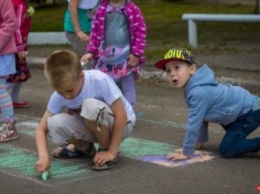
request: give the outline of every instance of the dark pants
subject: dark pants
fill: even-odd
[[[223,126],[226,131],[226,133],[223,138],[221,144],[220,142],[219,151],[221,156],[229,158],[234,157],[250,152],[255,152],[260,150],[260,137],[249,139],[245,138],[260,126],[260,109],[258,110],[249,112],[241,118],[238,119],[234,122],[227,126]]]

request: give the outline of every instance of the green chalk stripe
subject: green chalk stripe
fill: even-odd
[[[176,146],[171,145],[163,143],[150,141],[136,138],[130,137],[123,141],[120,147],[120,154],[125,156],[134,158],[135,157],[153,155],[164,155],[173,150],[173,148],[176,148]]]
[[[0,148],[0,169],[7,170],[9,170],[14,173],[18,173],[23,175],[26,176],[34,177],[39,176],[36,172],[34,168],[36,162],[38,158],[36,154],[25,150],[19,149],[16,148],[10,145],[1,145]],[[59,161],[52,159],[51,166],[51,177],[54,178],[55,176],[60,177],[69,177],[75,175],[82,174],[80,173],[86,174],[91,171],[89,170],[91,169],[87,169],[86,166],[82,166],[77,164],[74,164],[60,160]]]

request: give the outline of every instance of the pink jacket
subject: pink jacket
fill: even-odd
[[[139,57],[139,64],[143,63],[144,61],[144,51],[146,44],[146,25],[143,18],[141,11],[134,3],[129,0],[127,0],[127,3],[125,8],[123,11],[124,15],[125,14],[129,21],[130,26],[131,42],[131,53]],[[107,0],[101,2],[95,13],[93,20],[92,27],[89,44],[88,43],[87,51],[94,54],[94,59],[98,58],[98,51],[101,43],[104,38],[105,30],[105,25],[106,9],[108,4]]]
[[[31,26],[31,17],[29,16],[27,16],[27,12],[28,6],[25,0],[12,0],[14,8],[16,14],[16,18],[18,23],[18,27],[16,31],[15,32],[15,39],[18,53],[20,51],[26,51],[27,49],[27,42],[29,33]]]
[[[15,14],[12,2],[9,0],[0,0],[0,55],[3,55],[12,53],[16,52],[16,49],[14,35],[14,31],[15,31],[17,26]]]

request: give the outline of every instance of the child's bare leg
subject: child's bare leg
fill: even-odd
[[[78,114],[66,113],[61,113],[49,118],[48,121],[48,128],[51,136],[54,143],[60,143],[63,145],[56,147],[52,152],[53,157],[67,157],[67,158],[79,156],[93,156],[95,153],[95,148],[92,142],[94,138],[90,132],[86,127],[83,119]]]
[[[112,111],[108,105],[96,99],[86,99],[83,104],[82,108],[81,115],[84,119],[84,120],[86,127],[90,130],[92,134],[96,139],[99,144],[100,149],[101,148],[109,148],[111,135],[112,131],[112,127],[114,123],[114,117]]]
[[[99,147],[102,148],[108,148],[110,144],[110,131],[108,126],[104,125],[100,126],[96,123],[94,121],[90,121],[90,120],[84,118],[84,122],[85,122],[87,128],[90,129],[91,133],[95,136],[99,144]]]
[[[74,137],[66,141],[71,144],[72,144],[77,148],[80,150],[84,150],[89,147],[90,143],[87,141],[85,141],[81,139],[75,139]]]

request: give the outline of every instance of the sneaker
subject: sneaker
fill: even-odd
[[[30,104],[28,102],[24,101],[22,102],[13,102],[13,107],[16,108],[25,108],[30,107]]]
[[[0,143],[6,142],[12,140],[17,139],[18,137],[17,130],[15,126],[15,125],[14,121],[13,123],[10,123],[4,124],[0,132]]]

